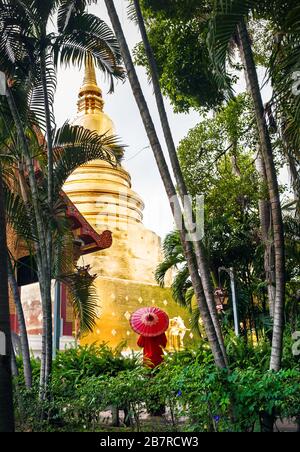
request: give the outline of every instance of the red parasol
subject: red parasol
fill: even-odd
[[[159,308],[155,307],[146,307],[140,309],[133,313],[130,319],[130,323],[133,330],[137,333],[145,337],[155,337],[160,335],[164,333],[168,329],[169,323],[169,318],[167,314]]]

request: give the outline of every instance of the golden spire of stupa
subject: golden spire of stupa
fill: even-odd
[[[129,173],[120,166],[115,167],[103,160],[94,160],[76,170],[65,184],[64,190],[92,226],[98,231],[108,229],[112,231],[119,230],[126,230],[128,224],[135,225],[142,223],[144,205],[141,199],[131,188],[131,179]],[[86,62],[84,80],[79,93],[78,107],[79,111],[72,124],[83,127],[100,135],[110,136],[115,135],[115,129],[112,120],[103,110],[104,103],[101,90],[98,85],[94,63],[91,57]]]
[[[99,86],[98,86],[93,58],[90,56],[86,58],[85,67],[85,74],[83,84],[81,88],[79,93],[78,110],[79,113],[84,112],[87,114],[90,113],[95,113],[98,111],[103,111],[104,102],[102,96],[102,92]]]

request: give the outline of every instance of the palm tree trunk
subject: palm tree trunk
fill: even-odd
[[[178,212],[182,212],[176,192],[155,128],[133,64],[129,49],[114,4],[113,0],[105,0],[109,16],[119,43],[133,93],[141,115],[146,132],[148,136],[165,189],[168,196],[171,208],[173,212],[176,225],[179,230],[184,251],[195,292],[208,339],[215,359],[216,365],[222,368],[227,367],[224,358],[206,301],[203,296],[202,287],[197,266],[195,262],[194,254],[192,244],[186,239],[187,231],[182,226],[178,220]]]
[[[268,296],[270,315],[272,319],[274,316],[274,308],[276,292],[275,285],[275,262],[274,247],[272,225],[272,214],[269,200],[263,196],[259,201],[259,212],[261,229],[262,241],[265,250],[264,253],[264,266],[266,277]],[[256,164],[256,168],[262,184],[267,184],[267,179],[264,162],[259,150],[257,157]]]
[[[25,384],[27,388],[32,388],[32,373],[28,337],[26,325],[25,318],[20,296],[19,289],[13,270],[10,260],[8,258],[8,278],[11,289],[13,296],[17,314],[21,345],[24,372]]]
[[[53,204],[53,145],[51,120],[50,105],[47,84],[46,57],[46,52],[44,49],[41,53],[41,78],[43,89],[45,114],[46,120],[47,147],[48,163],[48,203],[50,214],[52,214]],[[45,319],[46,325],[46,362],[45,377],[47,382],[50,377],[52,370],[53,343],[52,338],[53,333],[52,330],[52,312],[51,291],[52,269],[52,237],[51,228],[47,227],[47,237],[46,242],[49,274],[47,280],[47,285],[45,289],[48,302],[46,305]]]
[[[165,107],[164,101],[161,90],[156,60],[150,43],[148,37],[141,9],[139,0],[133,0],[136,12],[137,19],[150,69],[155,96],[164,135],[168,150],[173,171],[176,181],[181,201],[187,211],[186,219],[187,223],[187,230],[192,231],[195,226],[195,216],[193,210],[192,204],[180,165],[173,137]],[[201,277],[202,284],[206,301],[208,306],[225,360],[226,360],[226,353],[223,336],[216,307],[213,287],[210,276],[210,271],[203,244],[200,239],[193,240],[196,258]]]
[[[4,356],[0,355],[0,432],[14,432],[14,419],[13,396],[12,384],[11,363],[11,337],[10,324],[9,303],[8,286],[7,263],[7,253],[6,232],[5,211],[3,197],[2,181],[1,170],[0,171],[0,332],[5,334],[5,342],[6,348]]]
[[[19,375],[17,363],[16,357],[13,345],[13,342],[11,342],[11,368],[12,376],[14,379],[18,377]]]
[[[47,243],[46,239],[47,237],[40,208],[37,184],[33,163],[28,146],[22,122],[17,109],[11,89],[7,86],[7,100],[17,131],[24,155],[29,178],[29,182],[31,191],[32,202],[34,210],[36,227],[38,236],[38,242],[35,242],[35,248],[38,271],[40,289],[42,302],[43,318],[43,325],[42,356],[40,384],[41,386],[41,397],[46,388],[47,380],[46,375],[47,359],[47,355],[45,335],[49,334],[49,328],[47,328],[47,306],[51,305],[51,290],[46,290],[52,284],[48,282],[50,273],[49,270]],[[52,331],[52,324],[51,322],[50,335]],[[52,340],[50,346],[52,350]]]
[[[41,54],[41,79],[43,90],[44,103],[46,123],[47,147],[48,169],[47,181],[48,185],[48,205],[50,213],[52,215],[53,201],[53,141],[52,134],[51,117],[49,97],[47,85],[47,77],[46,56],[46,52],[44,49]],[[47,228],[47,255],[49,264],[49,268],[51,268],[52,244],[52,239],[51,232],[50,228]]]
[[[281,367],[283,343],[284,319],[285,295],[285,250],[284,231],[279,189],[271,141],[264,113],[264,108],[253,54],[249,35],[246,24],[243,20],[238,27],[240,46],[240,53],[246,71],[250,89],[255,108],[255,112],[259,134],[260,144],[266,170],[268,187],[271,207],[274,237],[275,263],[276,297],[275,299],[273,335],[270,368],[272,370],[278,371]]]
[[[46,309],[45,313],[46,321],[46,360],[45,375],[45,379],[46,389],[50,381],[52,371],[53,351],[53,336],[52,313],[52,309],[51,286],[51,278],[50,281],[47,277],[47,281],[45,289],[46,295]]]

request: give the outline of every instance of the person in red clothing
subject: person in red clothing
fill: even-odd
[[[167,338],[165,333],[152,337],[148,337],[141,335],[138,340],[137,345],[143,349],[144,365],[149,368],[154,369],[163,362],[163,350],[167,344]],[[165,405],[160,403],[159,398],[153,397],[150,405],[146,407],[151,416],[162,416],[165,412]],[[153,374],[149,374],[149,378],[153,377]]]
[[[167,344],[167,338],[165,333],[161,334],[162,335],[151,337],[147,337],[140,335],[137,344],[139,347],[143,348],[144,363],[147,367],[154,368],[161,364],[163,360],[163,350]]]

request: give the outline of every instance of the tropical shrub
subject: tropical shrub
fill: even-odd
[[[22,372],[16,384],[17,394],[16,408],[20,430],[33,431],[57,430],[78,431],[86,430],[93,431],[108,428],[104,423],[104,416],[107,411],[113,409],[124,410],[124,422],[126,426],[139,431],[143,429],[142,414],[147,411],[151,414],[162,414],[166,411],[169,429],[176,431],[210,431],[217,432],[236,431],[256,431],[262,429],[261,420],[267,414],[275,419],[283,418],[288,419],[300,416],[300,377],[299,360],[291,356],[291,342],[286,340],[285,361],[288,366],[277,373],[266,370],[269,357],[269,343],[254,347],[241,340],[231,338],[227,343],[231,368],[229,372],[217,369],[214,364],[212,355],[205,342],[201,343],[198,348],[166,355],[164,363],[154,371],[141,366],[137,358],[122,356],[119,350],[111,350],[106,345],[86,347],[80,347],[58,354],[54,364],[53,376],[48,397],[40,403],[38,395],[38,361],[34,361],[35,387],[30,391],[22,391],[23,383]],[[26,423],[23,419],[26,406]]]

